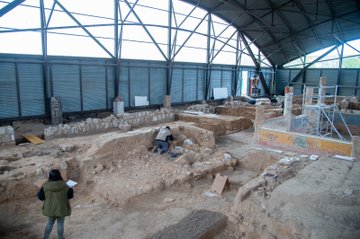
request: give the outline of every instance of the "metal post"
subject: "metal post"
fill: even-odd
[[[341,56],[339,58],[339,65],[337,79],[337,85],[340,85],[341,77],[342,65],[343,59],[344,47],[344,43],[342,43],[341,46]]]
[[[166,95],[170,95],[171,91],[172,77],[173,70],[172,47],[172,15],[173,7],[172,0],[169,0],[168,3],[169,3],[168,18],[168,43],[167,62],[167,66],[166,91]]]
[[[184,87],[185,83],[184,85],[185,78],[184,80],[185,76],[184,78],[185,72],[184,66],[183,65],[182,72],[182,85],[181,89],[182,87],[181,92],[181,99],[183,103],[184,101]]]
[[[208,97],[209,92],[209,88],[211,73],[210,55],[210,43],[211,25],[211,14],[208,14],[208,19],[207,44],[207,53],[206,57],[207,63],[206,61],[205,78],[205,86],[204,99],[205,101]]]
[[[108,94],[109,96],[108,87],[108,66],[105,65],[104,68],[105,66],[105,86],[106,102],[106,109],[109,109],[109,104],[108,100],[109,98]]]
[[[129,101],[128,106],[131,107],[131,87],[130,82],[131,84],[130,79],[130,68],[131,70],[130,66],[130,62],[129,62],[127,67],[128,69],[128,103]]]
[[[4,7],[0,9],[0,17],[1,17],[6,14],[6,13],[10,11],[25,1],[26,0],[15,0],[9,3]]]
[[[148,82],[148,96],[149,104],[151,104],[151,76],[150,67],[150,63],[148,63],[148,68],[147,66],[148,74],[148,80],[147,78]]]
[[[47,52],[47,25],[45,15],[44,0],[40,0],[40,10],[41,30],[42,50],[42,54],[43,62],[42,66],[44,93],[44,106],[45,116],[49,116],[50,114],[50,106],[48,90],[48,73]]]
[[[119,2],[118,0],[114,0],[114,46],[115,66],[115,99],[118,95],[119,97],[119,76],[120,72],[119,51],[119,30],[118,26],[119,16]]]
[[[240,36],[245,45],[247,50],[248,50],[249,54],[252,59],[254,64],[255,64],[256,69],[256,73],[258,74],[262,85],[264,89],[266,94],[270,94],[269,89],[266,83],[266,81],[262,72],[261,71],[261,66],[257,60],[248,43],[244,35],[240,30],[239,32]]]
[[[79,76],[80,92],[80,99],[81,113],[83,110],[83,87],[82,72],[82,67],[83,66],[79,65]]]
[[[15,71],[16,85],[17,95],[18,109],[18,113],[19,117],[22,117],[22,113],[21,100],[21,93],[20,88],[19,73],[18,64],[16,61],[15,66]]]
[[[359,81],[359,74],[360,76],[359,72],[360,70],[357,70],[357,77],[356,82],[355,93],[354,93],[357,98],[358,85]]]
[[[294,82],[298,80],[304,73],[305,75],[305,73],[307,69],[308,68],[312,65],[320,60],[331,52],[338,47],[337,46],[336,44],[335,46],[330,49],[326,52],[317,58],[309,64],[308,65],[303,67],[303,69],[289,82],[289,86],[290,85]]]

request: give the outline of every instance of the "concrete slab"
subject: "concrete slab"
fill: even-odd
[[[226,217],[222,214],[206,210],[198,210],[194,211],[187,216],[182,219],[176,224],[170,226],[146,238],[149,239],[208,239],[212,238],[224,229],[226,224]]]

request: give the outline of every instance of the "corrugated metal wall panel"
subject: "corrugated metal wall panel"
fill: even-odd
[[[166,93],[166,69],[164,68],[150,68],[150,104],[162,104],[163,102],[163,97]]]
[[[303,78],[302,76],[298,78],[297,80],[298,81],[292,82],[294,89],[294,95],[300,95],[302,94]],[[291,69],[290,76],[291,81],[293,79],[297,76],[300,71],[299,69]]]
[[[113,102],[115,97],[115,67],[109,66],[107,68],[106,66],[107,74],[107,109],[112,109],[113,107]]]
[[[340,76],[340,85],[354,86],[356,85],[357,75],[357,70],[342,70]]]
[[[119,96],[121,96],[123,98],[125,107],[129,107],[130,105],[129,83],[129,67],[127,66],[122,66],[120,67],[119,86]]]
[[[342,70],[340,76],[340,85],[349,86],[355,86],[353,87],[339,87],[338,95],[343,95],[348,96],[355,95],[355,88],[357,80],[357,70]]]
[[[290,72],[290,78],[291,80],[295,78],[298,74],[300,71],[299,69],[291,69]],[[303,80],[302,76],[298,78],[297,81],[291,83],[296,84],[303,84],[302,80],[303,82]]]
[[[338,69],[307,69],[305,81],[305,85],[310,86],[318,86],[321,75],[326,77],[326,81],[328,86],[335,86],[337,83]],[[356,85],[358,70],[356,69],[351,69],[347,70],[342,68],[340,78],[340,86],[342,85],[347,87],[339,87],[338,95],[342,95],[346,96],[353,95],[360,92],[359,89],[357,92],[355,87]],[[283,69],[277,71],[276,79],[277,93],[283,93],[283,89],[280,88],[285,86],[284,81],[289,78],[288,74],[289,74],[288,69]],[[302,94],[301,88],[301,84],[294,84],[295,90],[295,94]],[[291,75],[290,79],[292,79],[300,70],[291,69]],[[329,95],[334,93],[333,91],[327,90]]]
[[[336,85],[337,83],[338,70],[327,69],[323,69],[322,72],[322,76],[326,77],[326,81],[327,85]]]
[[[294,95],[299,95],[303,94],[303,92],[302,85],[293,85],[294,89]]]
[[[357,87],[360,87],[360,70],[357,70],[358,74],[357,72],[357,78],[358,76],[357,81]],[[356,89],[355,91],[355,95],[356,95],[359,102],[360,98],[360,89]]]
[[[81,110],[80,84],[80,76],[79,72],[80,70],[78,65],[61,65],[53,64],[51,72],[52,72],[53,90],[54,96],[61,96],[62,102],[62,106],[63,112],[80,112]]]
[[[202,100],[204,99],[205,91],[205,70],[201,69],[198,69],[197,72],[197,79],[198,77],[197,86],[197,100]]]
[[[321,73],[321,70],[319,69],[308,69],[306,72],[305,85],[318,86],[319,84],[320,77]]]
[[[222,76],[222,86],[220,87],[227,88],[227,94],[228,96],[232,95],[231,88],[232,90],[232,71],[231,67],[228,67],[228,69],[223,69]]]
[[[0,118],[6,118],[19,117],[18,107],[17,90],[16,82],[15,63],[1,63],[0,66]]]
[[[182,102],[183,86],[183,69],[176,68],[174,69],[173,70],[172,80],[171,89],[171,94],[172,102],[177,103],[178,103]]]
[[[83,108],[84,111],[91,110],[95,110],[106,109],[106,95],[105,66],[81,66],[82,86]]]
[[[210,87],[209,87],[211,90],[209,95],[211,98],[211,100],[214,96],[213,93],[213,89],[216,88],[221,88],[221,70],[212,70],[211,73],[210,83]]]
[[[284,90],[285,86],[287,86],[289,82],[289,71],[291,70],[283,69],[282,70],[278,70],[276,73],[276,94],[280,94],[282,95],[284,94]]]
[[[186,102],[194,101],[196,100],[197,86],[197,78],[196,80],[197,74],[197,70],[195,69],[185,69],[184,72],[184,99],[182,99]]]
[[[271,76],[271,72],[264,69],[263,68],[262,72],[266,83],[269,88],[270,88]],[[261,82],[261,81],[259,82],[260,96],[262,96],[266,95],[266,93],[264,89],[263,84]]]
[[[242,70],[240,69],[237,74],[238,74],[237,79],[237,88],[235,90],[235,96],[239,96],[241,95],[242,79]]]
[[[45,109],[44,88],[43,73],[41,64],[28,64],[22,63],[18,65],[19,83],[19,87],[21,94],[20,98],[21,102],[21,106],[22,116],[30,116],[45,115]]]
[[[149,100],[149,68],[147,67],[142,67],[138,66],[140,67],[130,67],[130,106],[135,106],[135,96],[147,96],[147,100]]]

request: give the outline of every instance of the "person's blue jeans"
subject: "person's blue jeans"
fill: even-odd
[[[160,140],[156,140],[155,142],[156,146],[158,149],[159,151],[160,149],[160,153],[164,153],[168,151],[168,143],[164,141]]]
[[[55,224],[55,219],[57,222],[57,231],[58,239],[63,239],[64,229],[64,221],[65,217],[48,217],[48,222],[45,228],[44,237],[42,238],[47,239],[48,239],[51,233],[53,226],[54,222]]]

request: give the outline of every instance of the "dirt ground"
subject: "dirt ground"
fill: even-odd
[[[263,187],[255,188],[240,203],[236,201],[240,190],[258,178],[262,178],[263,171],[283,157],[299,156],[300,154],[269,149],[253,143],[253,133],[252,129],[216,138],[208,131],[178,123],[171,125],[176,141],[172,143],[172,151],[181,151],[182,155],[175,158],[151,152],[152,142],[159,126],[138,129],[125,133],[113,132],[88,136],[50,140],[41,145],[29,145],[0,148],[0,238],[41,238],[47,219],[41,213],[42,202],[35,197],[37,188],[34,184],[41,185],[50,169],[56,167],[61,169],[65,176],[80,183],[75,188],[75,197],[71,200],[72,215],[65,220],[65,238],[120,238],[133,239],[144,238],[168,226],[176,223],[194,210],[203,209],[222,213],[229,218],[227,227],[217,235],[215,239],[256,238],[355,238],[360,238],[360,163],[321,157],[316,161],[301,159],[296,170],[291,170],[291,175],[283,178],[281,182],[267,184]],[[230,184],[221,195],[211,194],[210,189],[217,171],[229,177]],[[52,238],[56,238],[56,226],[53,227]],[[186,139],[190,139],[193,144],[185,144]]]

